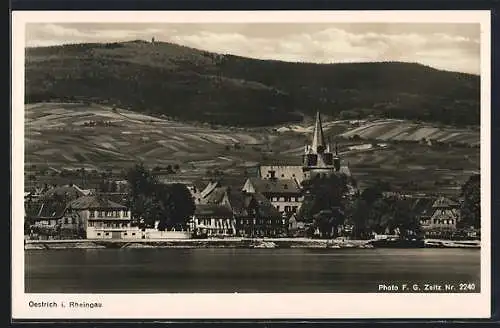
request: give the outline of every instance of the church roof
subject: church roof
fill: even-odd
[[[314,128],[313,132],[312,145],[311,144],[313,151],[317,152],[319,146],[323,147],[326,147],[324,135],[322,125],[321,118],[319,110],[316,115],[316,119]]]

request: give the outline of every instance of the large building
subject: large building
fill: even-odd
[[[204,204],[197,204],[195,214],[193,215],[191,229],[197,234],[205,234],[208,236],[231,236],[233,235],[245,237],[270,237],[287,236],[288,222],[279,212],[265,196],[257,192],[252,193],[248,193],[242,190],[219,186],[214,187],[204,198]]]
[[[282,179],[272,178],[268,179],[248,178],[244,185],[242,190],[247,193],[259,193],[265,196],[278,211],[283,215],[289,216],[293,213],[297,213],[303,201],[303,197],[301,189],[296,180],[292,179]]]
[[[420,223],[426,235],[438,235],[444,231],[455,231],[457,228],[457,224],[460,219],[459,203],[456,202],[445,197],[440,197],[434,201],[431,208],[427,212],[420,216]]]
[[[317,176],[323,177],[335,174],[343,174],[347,176],[351,175],[349,167],[343,163],[338,153],[337,146],[333,151],[329,142],[325,140],[320,112],[317,112],[312,137],[311,144],[305,146],[302,158],[302,165],[288,165],[281,163],[277,163],[269,165],[261,165],[259,168],[259,178],[264,179],[295,180],[298,185],[301,185],[303,181]]]

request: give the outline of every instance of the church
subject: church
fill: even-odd
[[[309,145],[305,145],[304,152],[302,156],[302,165],[282,165],[278,164],[268,165],[260,165],[258,170],[259,178],[264,179],[293,180],[301,187],[303,181],[318,176],[323,177],[331,175],[337,175],[344,174],[350,178],[351,174],[348,166],[344,164],[339,156],[337,144],[333,153],[330,143],[325,140],[321,118],[321,114],[317,111],[311,142]]]

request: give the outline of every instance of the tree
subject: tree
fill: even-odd
[[[357,198],[352,204],[350,208],[350,222],[353,226],[353,236],[356,238],[366,238],[370,231],[368,223],[368,214],[370,210],[370,206],[363,198]]]
[[[459,225],[462,228],[473,227],[477,229],[480,228],[480,202],[481,198],[480,191],[480,176],[481,175],[477,174],[470,177],[462,187],[461,191],[461,195],[464,200],[460,208],[461,218]]]
[[[303,181],[303,185],[306,195],[298,215],[301,220],[307,222],[312,222],[316,228],[318,228],[323,237],[330,237],[332,230],[336,231],[338,226],[344,222],[344,196],[347,191],[347,180],[345,176],[339,176],[333,175],[326,177],[315,177],[312,179]]]
[[[184,228],[188,220],[195,210],[195,205],[190,192],[184,184],[171,184],[167,185],[159,183],[155,176],[140,163],[128,171],[127,180],[129,183],[129,204],[135,219],[144,220],[145,226],[154,226],[155,222],[159,222],[158,226],[158,230],[163,231],[170,228],[176,227],[180,227]]]
[[[155,196],[159,206],[159,220],[158,230],[163,231],[170,228],[177,227],[183,228],[186,226],[187,222],[194,212],[195,208],[195,204],[190,192],[184,184],[175,183],[169,185],[157,184],[156,189]]]
[[[131,168],[127,173],[126,176],[129,186],[129,206],[135,219],[144,218],[145,214],[153,208],[156,208],[153,199],[154,187],[157,182],[156,178],[146,169],[142,163],[140,163]]]

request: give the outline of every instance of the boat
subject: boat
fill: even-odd
[[[390,237],[380,239],[372,240],[369,244],[376,248],[421,248],[425,247],[424,239],[414,238]]]

